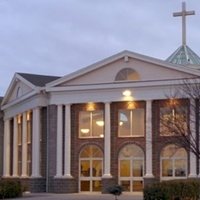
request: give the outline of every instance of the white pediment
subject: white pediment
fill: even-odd
[[[47,85],[49,87],[62,87],[74,85],[84,85],[108,83],[112,83],[116,82],[115,79],[118,72],[126,68],[134,70],[139,78],[135,81],[166,80],[188,78],[200,75],[200,71],[187,67],[175,65],[170,64],[164,61],[145,56],[127,51],[125,51],[118,54],[85,68],[74,73],[63,77]]]
[[[35,86],[18,74],[16,73],[13,78],[5,95],[2,102],[3,107],[4,105],[14,103],[12,102],[17,102],[21,100],[25,97],[35,92]]]

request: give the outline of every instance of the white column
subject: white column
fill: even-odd
[[[153,101],[150,100],[146,101],[146,172],[145,176],[146,178],[150,178],[154,177],[152,171],[152,102]]]
[[[56,161],[56,177],[62,177],[62,165],[63,163],[62,164],[63,150],[62,152],[63,147],[62,143],[63,137],[62,138],[63,134],[63,124],[62,105],[58,105],[57,108],[57,152],[56,156],[57,154]]]
[[[191,139],[193,142],[192,141],[193,145],[196,138],[196,134],[195,123],[196,120],[195,119],[195,110],[194,108],[195,102],[192,98],[192,100],[190,100],[190,125]],[[190,150],[190,169],[189,176],[190,178],[197,177],[196,162],[196,155],[192,152]]]
[[[111,128],[110,111],[110,103],[106,102],[105,105],[105,129],[104,146],[104,173],[103,178],[110,178],[112,177],[110,172],[111,160]]]
[[[40,131],[41,129],[40,124],[40,108],[38,107],[36,108],[34,108],[32,112],[32,145],[32,173],[31,177],[38,177],[42,176],[40,174],[40,136],[41,132]]]
[[[8,119],[4,121],[4,150],[3,154],[4,152],[3,163],[3,176],[5,177],[9,177],[10,175],[10,119]]]
[[[200,120],[199,122],[199,130],[198,135],[199,133],[199,139],[198,144],[200,149]],[[198,176],[200,179],[200,158],[199,160],[199,164],[198,162],[199,166],[199,172]],[[199,114],[199,111],[198,112]],[[199,115],[199,117],[200,117],[200,116]]]
[[[20,176],[24,177],[27,177],[27,127],[26,112],[23,113],[22,126],[22,175]]]
[[[65,146],[65,154],[64,171],[64,176],[68,178],[72,178],[71,173],[71,105],[69,104],[67,105],[65,105],[65,144],[64,142]]]
[[[18,131],[17,120],[17,116],[15,116],[14,119],[13,135],[13,175],[14,177],[18,176]]]

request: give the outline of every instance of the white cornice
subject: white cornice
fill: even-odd
[[[29,93],[25,95],[24,95],[18,99],[15,100],[4,105],[2,105],[1,109],[4,110],[8,108],[21,102],[37,94],[39,92],[33,91]]]
[[[119,88],[130,88],[128,87],[135,88],[149,87],[160,86],[165,86],[180,85],[181,83],[184,79],[172,79],[168,80],[153,80],[145,81],[127,82],[121,82],[111,83],[93,84],[74,85],[71,85],[63,87],[54,87],[46,88],[46,91],[49,92],[54,92],[73,91],[92,90],[112,89]]]
[[[22,82],[29,87],[34,90],[35,90],[36,94],[38,92],[38,88],[40,87],[37,87],[30,82],[23,78],[20,74],[16,73],[15,73],[13,78],[10,84],[4,97],[2,103],[2,107],[5,105],[7,100],[12,92],[12,91],[16,84],[15,83],[15,82],[20,81]],[[18,99],[21,100],[21,99],[22,98]]]

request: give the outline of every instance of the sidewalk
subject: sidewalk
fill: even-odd
[[[105,194],[97,193],[93,194],[89,193],[84,193],[66,194],[61,194],[43,193],[31,193],[27,194],[24,194],[23,197],[15,199],[18,200],[31,200],[35,199],[46,200],[113,200],[115,199],[113,195],[109,194]],[[118,197],[118,200],[143,200],[143,194],[141,193],[123,193],[122,195]]]

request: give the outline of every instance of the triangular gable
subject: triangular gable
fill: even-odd
[[[2,106],[3,106],[9,103],[22,100],[22,98],[26,97],[30,94],[32,95],[37,92],[38,88],[37,90],[38,87],[37,87],[17,73],[16,72],[10,84],[4,97],[2,102]]]
[[[103,83],[114,82],[116,74],[123,68],[128,67],[132,68],[138,72],[141,73],[142,81],[157,79],[158,80],[183,78],[183,77],[187,78],[196,76],[200,76],[200,71],[192,68],[171,64],[165,61],[150,57],[128,51],[124,51],[103,60],[73,73],[65,76],[57,80],[47,84],[47,88],[63,86],[71,85],[86,84],[99,83]]]

